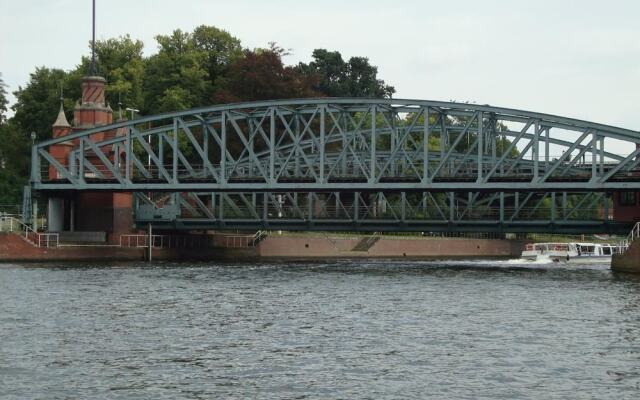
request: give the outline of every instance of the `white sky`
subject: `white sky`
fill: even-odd
[[[147,55],[156,51],[155,34],[167,34],[176,28],[189,31],[201,24],[213,25],[227,30],[240,39],[245,47],[262,47],[272,40],[293,53],[284,60],[290,64],[309,60],[313,48],[337,49],[345,56],[367,56],[379,69],[379,76],[397,89],[396,98],[467,101],[555,114],[640,130],[640,0],[564,0],[402,1],[317,0],[311,1],[265,0],[134,0],[97,0],[97,37],[101,39],[127,34],[144,41]],[[0,0],[0,71],[11,92],[26,83],[34,68],[41,65],[70,69],[78,63],[81,56],[89,54],[88,43],[91,33],[91,0]]]

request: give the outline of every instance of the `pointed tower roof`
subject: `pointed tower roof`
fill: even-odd
[[[63,104],[61,104],[59,113],[56,120],[52,126],[55,127],[70,127],[70,125],[68,121],[64,112]]]

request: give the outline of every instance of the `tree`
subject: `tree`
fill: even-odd
[[[164,96],[175,96],[177,92],[181,96],[177,101],[188,109],[202,104],[207,94],[212,91],[212,85],[207,79],[207,71],[203,68],[202,53],[196,51],[190,34],[176,29],[171,35],[160,35],[156,36],[159,46],[159,52],[148,59],[143,88],[145,95],[145,102],[143,112],[148,114],[156,112],[171,111],[163,108],[163,104],[172,103],[177,99],[166,100]]]
[[[3,80],[2,78],[2,74],[0,72],[0,125],[4,122],[6,117],[5,114],[7,111],[8,100],[7,98],[6,85]]]
[[[308,76],[315,75],[319,78],[319,82],[315,88],[318,92],[330,97],[358,97],[381,98],[390,98],[396,90],[377,77],[377,67],[370,65],[368,58],[364,57],[351,57],[348,62],[344,61],[341,54],[337,51],[331,52],[324,49],[315,49],[312,56],[314,60],[308,64],[300,63],[296,68],[302,73]]]
[[[315,97],[319,95],[314,89],[317,84],[317,77],[303,74],[296,68],[284,65],[282,59],[285,51],[272,43],[269,49],[259,49],[254,51],[246,50],[243,57],[238,59],[230,66],[227,76],[220,82],[219,89],[215,96],[215,101],[221,103],[245,101],[279,99],[294,98]]]
[[[243,51],[240,40],[232,36],[227,32],[212,26],[201,25],[195,29],[190,39],[192,43],[194,50],[199,53],[199,59],[203,68],[207,73],[208,80],[212,87],[215,88],[219,79],[225,76],[229,68],[235,61],[243,56]]]
[[[20,87],[13,93],[16,97],[16,102],[12,107],[15,113],[12,119],[17,129],[27,136],[32,132],[36,132],[38,141],[51,138],[51,127],[60,108],[60,93],[61,85],[64,90],[67,101],[64,108],[69,111],[73,106],[73,100],[81,97],[79,83],[77,88],[69,84],[73,75],[59,69],[51,69],[44,67],[39,67],[30,76],[30,80],[24,88]]]
[[[0,204],[18,204],[21,200],[23,186],[27,183],[29,171],[29,153],[30,141],[27,135],[25,135],[10,121],[6,121],[0,124]]]

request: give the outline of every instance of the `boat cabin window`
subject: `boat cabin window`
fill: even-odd
[[[578,245],[579,253],[584,254],[593,254],[595,251],[595,246],[589,245],[580,245],[579,247]]]

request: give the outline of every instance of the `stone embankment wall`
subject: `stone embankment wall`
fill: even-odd
[[[7,233],[0,233],[0,262],[20,261],[35,262],[60,261],[140,261],[145,259],[145,248],[109,246],[75,246],[52,248],[37,248],[18,235]],[[204,249],[163,249],[153,248],[153,260],[245,260],[258,258],[256,248],[233,248],[229,249],[212,247]]]
[[[614,271],[623,272],[627,272],[640,273],[640,240],[635,240],[624,254],[616,255],[613,256],[612,259],[611,269]]]
[[[516,258],[520,256],[523,246],[522,241],[475,239],[402,237],[338,236],[304,235],[269,235],[255,247],[242,245],[242,240],[214,239],[212,247],[204,248],[169,249],[153,249],[153,260],[188,260],[235,261],[258,261],[262,259],[300,259],[345,258],[448,258],[509,257]],[[145,259],[145,248],[123,248],[116,246],[82,246],[51,248],[38,248],[33,246],[17,234],[0,234],[0,261],[94,261],[98,260],[121,261],[137,261]]]
[[[143,249],[100,246],[48,248],[39,248],[34,246],[18,235],[9,233],[0,233],[0,261],[38,261],[71,260],[140,260],[144,257]]]

